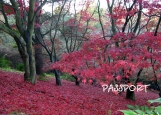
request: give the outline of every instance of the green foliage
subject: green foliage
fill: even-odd
[[[134,111],[130,110],[119,110],[125,114],[123,115],[137,115]]]
[[[149,103],[152,104],[150,103],[155,103],[156,102],[161,104],[161,98],[158,98],[154,100],[148,100]]]
[[[24,64],[23,63],[19,63],[16,65],[16,69],[20,71],[24,71]]]
[[[71,75],[67,74],[64,74],[60,76],[60,78],[66,80],[70,81],[75,82],[75,77],[74,79]]]
[[[17,44],[13,44],[12,47],[14,48],[18,48]]]
[[[10,68],[11,61],[6,59],[5,56],[7,55],[5,55],[1,57],[0,60],[0,67],[3,68]]]
[[[44,73],[45,76],[55,77],[56,76],[52,73]]]
[[[66,73],[64,73],[60,75],[60,77],[61,79],[70,81],[75,82],[75,78],[74,78],[70,75]],[[55,77],[54,73],[48,73],[50,74],[45,73],[44,75],[46,76]]]
[[[14,111],[15,112],[12,112],[8,115],[26,115],[26,114],[22,112],[18,112]]]
[[[111,115],[111,112],[113,111],[109,110],[108,111],[107,115]]]
[[[48,81],[48,79],[45,74],[41,74],[43,75],[39,75],[39,80],[44,81]]]
[[[154,106],[149,107],[147,106],[142,106],[134,105],[136,106],[131,105],[127,105],[128,109],[129,110],[118,110],[124,113],[124,115],[139,115],[137,114],[142,115],[147,115],[145,114],[150,115],[161,115],[161,106],[154,107]],[[157,98],[159,99],[152,100],[148,100],[148,101],[151,105],[151,103],[156,103],[156,102],[161,104],[161,98]]]
[[[74,79],[71,75],[64,73],[61,75],[60,76],[61,79],[70,81],[75,82],[75,77]],[[46,73],[43,75],[47,76],[54,77],[56,76],[52,73],[49,74]],[[40,79],[41,79],[41,78],[40,77]],[[42,79],[43,79],[43,78],[42,77]]]
[[[11,48],[17,48],[17,44],[15,42],[11,41],[8,41],[10,42],[5,44]]]

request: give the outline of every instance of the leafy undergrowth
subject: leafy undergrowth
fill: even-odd
[[[120,110],[127,109],[126,106],[128,104],[134,105],[137,104],[141,106],[141,105],[145,105],[147,104],[147,100],[152,99],[158,98],[158,94],[157,94],[150,92],[147,93],[143,92],[136,93],[136,102],[134,102],[130,100],[125,99],[125,94],[123,94],[119,96],[112,93],[104,92],[103,93],[102,88],[82,84],[78,87],[79,86],[75,86],[74,82],[65,81],[62,81],[63,86],[55,86],[55,79],[51,79],[48,81],[37,81],[37,84],[35,85],[23,81],[23,74],[16,73],[10,72],[0,71],[0,114],[9,114],[15,112],[19,113],[22,112],[22,113],[35,115],[39,114],[50,115],[107,115],[109,109],[110,110],[112,111],[112,115],[122,115],[122,113],[116,110]]]

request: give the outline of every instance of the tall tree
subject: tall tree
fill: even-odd
[[[91,20],[93,15],[95,11],[92,12],[92,14],[87,14],[87,10],[89,9],[89,6],[88,6],[84,8],[85,4],[82,7],[81,5],[82,9],[81,11],[77,11],[76,8],[76,0],[71,1],[63,0],[64,1],[55,2],[51,2],[51,12],[45,13],[41,18],[41,24],[42,26],[40,32],[41,37],[38,39],[40,43],[45,49],[49,57],[51,63],[52,62],[56,62],[61,59],[61,54],[64,52],[69,53],[78,50],[81,46],[83,42],[84,41],[88,40],[88,38],[89,30],[91,31],[89,24],[90,20]],[[56,83],[57,85],[61,85],[60,78],[60,71],[54,70],[55,75],[56,79]],[[72,13],[70,12],[71,8],[72,10],[74,9],[74,13]],[[53,7],[57,5],[55,4],[59,4],[59,6],[55,8]],[[71,7],[71,3],[73,2],[74,6],[72,7]],[[87,3],[87,1],[84,2]],[[84,18],[87,17],[89,18]]]
[[[34,29],[35,39],[33,39],[34,43],[35,54],[36,66],[36,74],[41,75],[43,75],[44,74],[43,69],[43,57],[42,52],[43,54],[42,49],[42,47],[39,41],[39,40],[43,40],[41,38],[41,31],[40,33],[41,29],[40,30],[41,21],[42,9],[40,9],[39,13],[36,14],[35,22],[35,26],[36,24],[37,26],[36,25]],[[36,3],[39,5],[41,5],[42,0],[40,3],[40,0],[36,0]]]
[[[28,2],[24,0],[17,0],[19,1],[14,0],[10,0],[8,4],[5,0],[0,0],[1,11],[4,17],[5,21],[0,23],[0,30],[1,30],[7,33],[13,37],[16,42],[18,46],[19,51],[23,60],[23,61],[25,68],[24,79],[25,81],[29,81],[33,84],[37,83],[36,82],[36,73],[34,52],[33,43],[33,38],[34,24],[36,15],[47,0],[44,0],[40,6],[38,6],[36,0],[29,0]],[[9,22],[9,15],[15,17],[15,25],[12,25]],[[14,26],[14,28],[12,27]]]
[[[38,40],[42,47],[44,47],[49,57],[50,61],[50,62],[54,62],[58,61],[58,54],[57,50],[56,46],[57,48],[57,44],[56,40],[57,41],[58,25],[60,22],[63,10],[64,7],[67,1],[68,0],[64,0],[62,1],[52,1],[51,4],[51,13],[49,13],[49,16],[46,12],[41,18],[42,19],[40,23],[41,23],[43,27],[43,23],[46,27],[47,25],[46,29],[42,28],[43,29],[37,28],[39,29],[35,29],[36,40]],[[61,85],[60,75],[60,71],[58,70],[54,70],[56,81],[56,85]],[[54,14],[54,5],[55,3],[59,3],[59,2],[62,4],[59,4],[63,6],[60,7],[59,5],[60,10],[61,11],[57,14]],[[47,39],[44,38],[47,36]],[[49,43],[46,43],[47,42]]]

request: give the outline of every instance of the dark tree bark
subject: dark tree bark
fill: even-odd
[[[73,78],[74,76],[75,80],[75,84],[78,86],[80,85],[80,81],[79,81],[77,76],[72,75]]]
[[[135,101],[135,95],[134,91],[130,91],[128,87],[126,94],[126,99],[129,99]]]
[[[42,40],[41,33],[40,32],[40,28],[36,28],[34,29],[35,31],[35,37],[34,41],[35,45],[35,53],[36,67],[36,74],[40,75],[44,74],[42,67],[43,69],[43,60],[42,47],[40,43]]]
[[[35,53],[36,67],[36,74],[40,75],[44,74],[43,69],[42,70],[43,66],[43,60],[42,56],[43,58],[42,53],[42,49],[40,46],[39,48],[35,48]]]
[[[129,99],[135,101],[135,92],[133,91],[134,89],[133,85],[132,88],[131,86],[129,90],[129,87],[126,92],[126,99]],[[128,78],[126,82],[128,85],[130,82],[130,80]]]
[[[42,43],[41,29],[39,27],[35,27],[34,29],[35,35],[35,39],[33,39],[33,40],[35,44],[35,48],[34,46],[35,50],[35,54],[36,66],[36,74],[40,75],[44,74],[43,69],[42,71],[43,65],[43,58],[42,51],[42,47],[40,43],[41,41]],[[35,21],[36,23],[41,25],[40,22],[40,16],[41,15],[37,14],[36,15]],[[36,0],[36,2],[40,4],[41,3],[40,0]]]
[[[139,81],[139,78],[141,74],[141,73],[143,70],[144,69],[140,69],[137,75],[137,78],[135,82],[135,86]]]
[[[61,86],[62,85],[61,82],[60,75],[60,71],[58,70],[54,70],[56,81],[56,85],[57,85]]]

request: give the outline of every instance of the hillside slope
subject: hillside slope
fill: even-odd
[[[37,114],[50,115],[107,115],[109,109],[110,110],[112,111],[112,115],[120,115],[122,114],[116,110],[125,109],[127,109],[125,104],[129,104],[136,105],[134,104],[142,105],[146,105],[148,99],[154,99],[158,97],[158,95],[154,93],[150,92],[147,93],[143,92],[136,93],[136,102],[134,102],[130,100],[125,99],[125,92],[121,95],[114,95],[113,93],[103,92],[101,88],[88,85],[84,84],[82,84],[78,87],[79,86],[75,86],[74,82],[70,82],[68,81],[62,80],[62,86],[56,86],[55,84],[55,80],[54,78],[49,80],[50,81],[37,81],[37,84],[35,85],[23,81],[23,74],[10,72],[0,71],[0,114],[7,114],[15,112],[18,113],[22,112],[26,114],[37,115]]]

